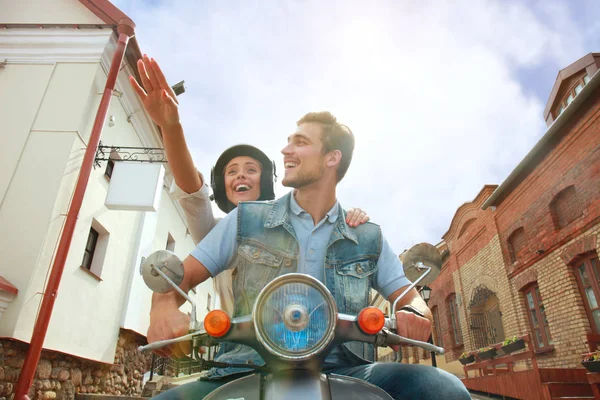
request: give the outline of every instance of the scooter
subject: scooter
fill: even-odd
[[[399,300],[418,284],[425,285],[431,282],[439,273],[442,261],[437,249],[430,244],[422,243],[412,247],[404,256],[405,275],[414,282],[394,301],[391,318],[386,318],[380,309],[373,307],[364,308],[357,316],[338,313],[335,301],[328,289],[318,280],[308,275],[296,273],[282,275],[268,283],[259,294],[253,307],[252,314],[235,318],[218,309],[209,312],[200,324],[196,319],[196,306],[193,300],[179,288],[183,275],[183,264],[179,258],[167,250],[155,251],[144,261],[141,272],[147,286],[155,292],[164,293],[176,290],[192,305],[192,315],[189,334],[177,338],[155,342],[139,348],[139,351],[148,351],[185,341],[192,341],[193,357],[198,361],[202,360],[199,350],[202,346],[210,346],[225,342],[232,342],[247,345],[255,349],[266,362],[265,366],[225,364],[213,361],[203,361],[210,367],[240,367],[257,369],[256,373],[242,377],[220,387],[207,396],[207,400],[225,399],[264,400],[278,399],[345,400],[392,399],[385,391],[364,381],[351,377],[322,373],[321,368],[326,357],[335,346],[350,341],[356,341],[381,346],[399,345],[404,344],[415,346],[443,355],[445,350],[432,344],[402,337],[394,333],[396,325],[395,312]]]

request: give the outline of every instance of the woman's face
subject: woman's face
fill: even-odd
[[[261,164],[256,160],[247,156],[240,156],[232,159],[226,166],[224,170],[224,176],[226,195],[229,201],[237,206],[239,201],[254,201],[259,199],[260,195],[260,182],[262,170]]]

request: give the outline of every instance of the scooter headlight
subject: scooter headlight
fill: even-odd
[[[329,291],[321,282],[307,275],[294,273],[281,276],[270,282],[259,295],[254,305],[253,316],[257,339],[271,352],[282,358],[290,360],[303,360],[323,350],[330,343],[334,336],[337,313],[335,302]]]

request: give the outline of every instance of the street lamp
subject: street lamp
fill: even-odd
[[[428,306],[429,299],[430,301],[431,293],[432,289],[426,285],[422,287],[421,286],[420,292],[419,292],[422,298]],[[433,367],[437,367],[437,364],[435,352],[431,352],[431,356],[432,364]],[[429,343],[433,344],[433,335],[429,338]]]
[[[421,288],[420,294],[423,299],[426,303],[427,304],[430,299],[432,289],[426,285]]]

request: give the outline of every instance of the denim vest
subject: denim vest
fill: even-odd
[[[235,301],[235,317],[251,314],[253,305],[258,295],[268,282],[283,274],[297,272],[299,255],[299,245],[292,225],[289,219],[289,207],[291,193],[277,200],[268,202],[243,202],[238,205],[237,237],[238,243],[238,252],[233,261],[233,290]],[[382,245],[382,235],[379,225],[367,223],[350,230],[345,221],[345,214],[340,207],[340,215],[329,239],[324,263],[325,269],[325,284],[335,299],[339,313],[356,315],[369,304],[370,293]],[[262,358],[251,348],[240,344],[223,343],[216,360],[220,362],[264,365]],[[350,352],[365,361],[374,361],[374,346],[358,342],[349,342],[344,345]],[[214,379],[249,370],[250,369],[230,368],[212,368],[205,378]]]

